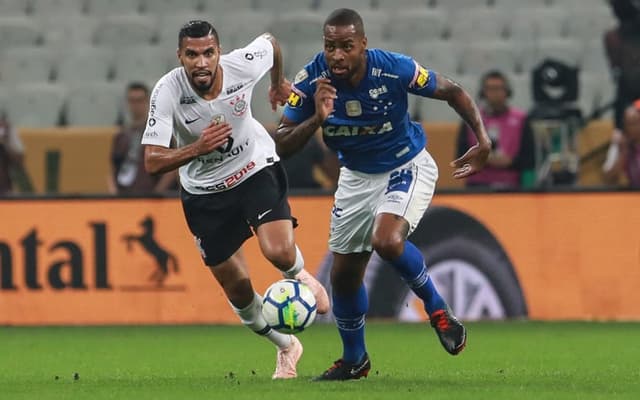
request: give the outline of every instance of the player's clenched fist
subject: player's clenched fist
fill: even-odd
[[[316,81],[316,90],[314,95],[316,112],[317,116],[323,121],[333,112],[334,106],[334,100],[336,97],[336,88],[332,86],[329,79],[325,78],[321,78]]]
[[[208,127],[203,130],[201,136],[196,142],[198,151],[200,155],[207,154],[226,144],[228,139],[231,134],[231,125],[228,123],[218,123],[217,121],[213,121]]]

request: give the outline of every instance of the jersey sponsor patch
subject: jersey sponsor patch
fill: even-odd
[[[345,103],[346,114],[351,117],[356,117],[362,115],[362,109],[360,101],[356,100],[350,100]]]
[[[294,79],[294,84],[298,84],[308,78],[308,72],[305,70],[307,69],[301,69],[296,75]]]
[[[429,74],[428,70],[421,66],[419,68],[419,72],[418,76],[416,80],[416,85],[420,88],[421,88],[425,87],[429,80]]]
[[[409,169],[402,169],[398,171],[393,171],[390,176],[387,188],[385,194],[396,191],[401,192],[408,193],[410,187],[413,180],[413,172]]]
[[[225,122],[225,118],[224,114],[218,114],[214,116],[213,117],[211,121],[211,122],[216,124],[217,125]]]
[[[303,101],[301,96],[298,94],[292,91],[289,96],[287,103],[290,107],[299,107],[301,106]]]

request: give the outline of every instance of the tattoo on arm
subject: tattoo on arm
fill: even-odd
[[[469,94],[456,82],[452,79],[442,74],[437,74],[436,88],[432,97],[436,99],[447,101],[448,103],[470,127],[480,142],[481,137],[488,139],[482,121],[480,113],[475,103]]]
[[[276,132],[275,139],[278,154],[284,158],[288,157],[303,148],[310,138],[322,124],[316,117],[312,117],[297,125],[290,125],[285,122],[281,123]]]

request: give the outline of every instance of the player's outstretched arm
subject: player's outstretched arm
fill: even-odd
[[[188,145],[175,149],[165,147],[156,145],[146,145],[145,149],[144,158],[145,169],[151,174],[164,173],[178,168],[199,156],[210,153],[222,145],[226,144],[228,138],[231,134],[231,125],[227,123],[220,124],[214,121],[211,125],[204,129],[198,140]]]
[[[273,65],[270,71],[271,84],[269,90],[269,98],[273,111],[276,111],[278,105],[283,106],[287,100],[291,89],[291,83],[284,76],[284,65],[282,52],[278,41],[271,33],[264,33],[262,36],[271,42],[273,49]]]
[[[451,79],[441,74],[437,74],[436,88],[432,96],[433,98],[446,101],[460,116],[469,126],[476,136],[478,143],[470,148],[466,153],[459,158],[451,162],[450,165],[455,168],[453,176],[458,179],[467,177],[481,170],[484,166],[491,151],[492,143],[486,132],[480,113],[472,97],[458,84]]]
[[[334,103],[336,96],[336,89],[330,84],[330,80],[325,78],[319,78],[316,83],[316,90],[314,94],[315,113],[309,118],[298,124],[283,116],[275,135],[276,149],[281,158],[286,158],[303,148],[313,134],[321,127],[324,122],[333,111]]]

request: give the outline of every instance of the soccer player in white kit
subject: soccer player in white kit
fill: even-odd
[[[207,21],[190,21],[180,29],[177,54],[182,66],[170,71],[158,81],[152,92],[148,119],[142,142],[145,146],[145,167],[151,173],[162,173],[179,168],[182,205],[188,225],[195,238],[203,259],[224,291],[233,309],[245,325],[277,346],[277,363],[273,379],[293,378],[297,376],[296,365],[302,353],[302,346],[296,337],[276,332],[268,326],[261,313],[262,299],[253,289],[240,249],[243,242],[256,233],[262,253],[285,277],[297,279],[308,285],[316,297],[318,313],[327,313],[329,306],[328,295],[322,285],[305,270],[302,256],[294,241],[293,231],[295,220],[291,215],[287,197],[286,175],[280,165],[273,140],[261,124],[253,118],[250,106],[254,86],[266,72],[270,70],[271,84],[269,96],[273,109],[286,100],[290,92],[290,83],[284,78],[282,56],[278,43],[272,35],[265,33],[245,47],[222,55],[217,31]],[[175,138],[177,148],[170,148],[171,137]]]

